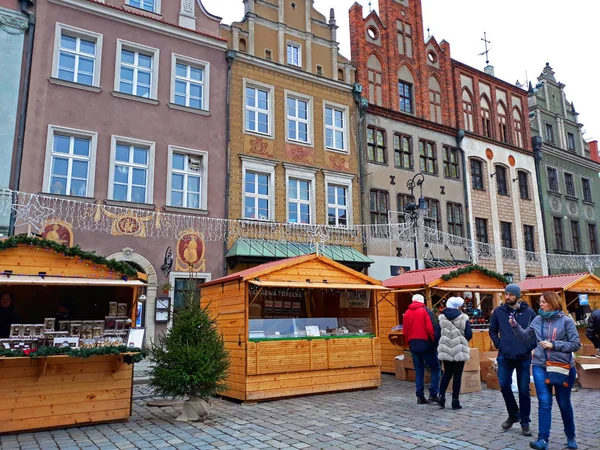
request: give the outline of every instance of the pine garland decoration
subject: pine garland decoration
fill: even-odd
[[[16,248],[19,244],[32,246],[42,248],[47,248],[55,252],[65,256],[77,258],[91,262],[100,265],[104,265],[110,269],[123,275],[130,277],[136,277],[137,271],[127,264],[113,259],[110,260],[98,255],[93,251],[84,251],[78,246],[68,247],[51,240],[32,237],[24,235],[16,235],[0,241],[0,251],[12,248]]]
[[[36,358],[63,355],[85,359],[94,356],[98,356],[117,355],[125,353],[136,353],[133,355],[125,355],[124,361],[129,364],[139,362],[146,357],[146,352],[139,348],[133,348],[125,346],[114,346],[90,348],[82,348],[76,349],[64,347],[53,347],[45,346],[29,351],[18,350],[0,349],[0,357],[25,357]]]
[[[472,265],[465,266],[446,274],[441,277],[444,281],[448,281],[452,279],[460,276],[464,274],[468,274],[474,271],[477,271],[489,277],[494,278],[506,285],[511,283],[502,275],[494,271],[487,269],[476,264],[470,264]]]

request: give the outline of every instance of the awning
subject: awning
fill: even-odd
[[[122,279],[94,279],[86,278],[64,277],[53,277],[47,276],[43,279],[39,276],[25,276],[11,275],[10,277],[0,276],[0,285],[31,285],[54,286],[105,286],[128,287],[140,287],[147,285],[139,280],[130,280],[126,281]]]
[[[362,284],[340,283],[307,282],[297,281],[292,281],[288,282],[280,281],[258,281],[250,280],[249,283],[259,286],[266,287],[291,288],[303,288],[326,289],[364,290],[389,290],[383,286],[379,285]]]

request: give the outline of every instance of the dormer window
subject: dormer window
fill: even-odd
[[[160,0],[126,0],[126,4],[129,6],[141,9],[147,11],[155,13],[159,13]]]
[[[287,43],[287,64],[292,66],[301,67],[302,63],[301,46],[296,43]]]

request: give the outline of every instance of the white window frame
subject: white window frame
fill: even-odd
[[[284,90],[285,96],[285,133],[286,141],[291,143],[314,147],[314,125],[313,98],[312,96],[308,96],[292,91]],[[289,138],[289,133],[288,120],[292,119],[298,123],[307,123],[307,142]],[[307,103],[307,118],[306,120],[295,117],[288,116],[288,107],[287,103],[288,99],[293,99],[297,101],[303,101]]]
[[[169,321],[167,325],[168,329],[172,328],[173,323],[175,291],[175,278],[183,278],[190,279],[190,272],[170,272],[168,277],[169,283],[172,286],[169,292],[169,296],[172,300],[170,303],[170,308]],[[194,272],[193,277],[194,280],[204,279],[204,283],[210,282],[212,279],[212,274],[207,272],[203,273],[198,273]]]
[[[347,212],[348,222],[346,226],[351,226],[353,223],[353,204],[352,187],[354,175],[351,175],[328,171],[323,169],[325,185],[325,224],[328,225],[328,210],[329,206],[328,201],[328,188],[330,184],[346,187],[347,191]],[[341,228],[345,228],[345,226],[340,226]]]
[[[275,91],[274,86],[258,82],[244,78],[243,83],[243,122],[242,126],[245,133],[274,138],[275,137],[274,116],[274,111],[275,99],[274,101]],[[246,128],[247,121],[246,118],[248,109],[258,112],[259,111],[257,107],[246,107],[246,89],[248,88],[260,89],[268,91],[269,95],[268,106],[269,106],[268,115],[269,124],[267,134],[254,130],[250,130]]]
[[[209,62],[204,61],[178,54],[172,52],[171,65],[171,77],[170,102],[179,106],[183,106],[175,103],[175,83],[177,78],[176,73],[176,65],[179,63],[195,67],[203,70],[202,93],[202,105],[200,110],[205,111],[210,111],[210,106],[209,101],[210,95],[210,66]],[[182,81],[191,82],[198,84],[197,80],[181,79]],[[187,107],[196,110],[196,108],[185,105]]]
[[[103,35],[101,34],[82,29],[57,22],[55,26],[55,35],[54,48],[51,77],[58,79],[60,53],[61,37],[64,31],[66,35],[77,38],[82,38],[95,41],[96,47],[96,52],[94,66],[93,80],[91,86],[96,87],[100,87],[100,82],[102,55]],[[73,83],[80,84],[84,86],[89,86],[78,82],[72,81]],[[70,80],[63,80],[61,81],[71,82]]]
[[[310,224],[316,224],[316,174],[318,169],[307,168],[284,163],[286,182],[286,222],[290,224],[289,211],[289,205],[290,201],[289,192],[289,179],[291,178],[303,181],[308,181],[310,184],[309,193],[310,197],[308,202],[309,206]]]
[[[303,68],[302,51],[302,46],[300,43],[293,41],[287,41],[286,50],[286,64],[294,67],[298,67]],[[289,54],[290,48],[297,50],[298,56],[298,62],[296,65],[293,61],[293,54],[292,57],[292,61],[290,61]]]
[[[120,79],[121,57],[122,50],[124,49],[138,53],[151,54],[152,58],[151,83],[150,92],[150,99],[156,100],[158,91],[159,61],[160,53],[159,49],[143,45],[120,39],[117,39],[117,45],[115,65],[114,91],[124,95],[130,95],[134,97],[145,98],[134,94],[130,94],[120,91]],[[134,76],[134,86],[136,81]]]
[[[111,138],[110,161],[109,172],[108,197],[107,198],[112,201],[122,201],[124,200],[114,200],[114,177],[116,158],[116,150],[117,144],[144,147],[148,148],[148,165],[147,180],[145,204],[153,204],[154,173],[155,159],[155,142],[136,139],[134,138],[112,135]],[[136,202],[124,201],[129,203],[138,203]]]
[[[248,157],[244,155],[240,155],[242,162],[242,181],[241,196],[242,208],[241,219],[244,220],[271,221],[275,221],[275,167],[278,163],[274,161],[260,159]],[[269,175],[269,193],[268,197],[269,205],[269,216],[267,220],[255,219],[245,217],[245,200],[246,196],[245,189],[245,179],[247,170],[248,171]]]
[[[48,125],[43,181],[43,192],[50,193],[50,186],[52,166],[52,157],[54,141],[54,135],[58,133],[77,137],[81,137],[90,139],[90,152],[88,173],[87,190],[86,197],[94,198],[96,161],[98,134],[97,132],[57,126],[55,125]]]
[[[156,14],[161,14],[161,0],[154,0],[154,10],[142,9],[144,8],[134,6],[130,4],[131,0],[126,0],[125,4],[130,7],[135,8],[142,11],[149,12]],[[140,3],[142,3],[147,0],[140,0]]]
[[[200,206],[199,210],[208,210],[207,201],[208,177],[208,152],[205,151],[170,145],[168,147],[168,167],[167,178],[166,201],[166,205],[180,208],[171,204],[172,174],[173,169],[172,164],[172,158],[174,153],[184,154],[191,156],[199,157],[202,161],[201,166],[201,179]],[[197,209],[185,206],[186,209],[196,210]]]
[[[348,124],[349,122],[349,108],[348,106],[335,103],[324,100],[323,103],[323,147],[328,151],[343,153],[347,154],[350,153],[349,134],[348,130],[349,130]],[[344,148],[340,149],[333,147],[328,147],[326,137],[328,128],[334,130],[334,137],[335,135],[335,131],[339,131],[340,129],[334,126],[327,126],[326,121],[326,108],[331,108],[341,110],[344,112],[344,125],[343,129],[344,137]]]

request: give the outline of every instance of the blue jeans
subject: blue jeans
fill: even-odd
[[[439,361],[435,350],[431,349],[432,350],[417,351],[411,352],[415,369],[416,377],[416,393],[417,397],[424,396],[424,386],[425,364],[431,369],[431,381],[429,391],[431,396],[437,396],[439,392],[439,385],[441,373]]]
[[[549,440],[551,427],[552,399],[552,386],[545,383],[546,373],[546,367],[533,365],[533,374],[538,400],[539,432],[539,438]],[[569,438],[575,438],[575,430],[574,415],[571,400],[571,387],[558,386],[554,386],[557,401],[561,414],[563,422],[565,435]],[[575,368],[571,368],[569,375],[569,385],[572,386],[576,376],[576,372]]]
[[[530,425],[531,400],[529,388],[530,376],[531,359],[511,359],[500,355],[497,357],[498,367],[498,377],[501,390],[509,416],[512,420],[519,421],[522,427]],[[519,404],[518,406],[511,388],[512,382],[513,370],[516,370],[519,395]]]

